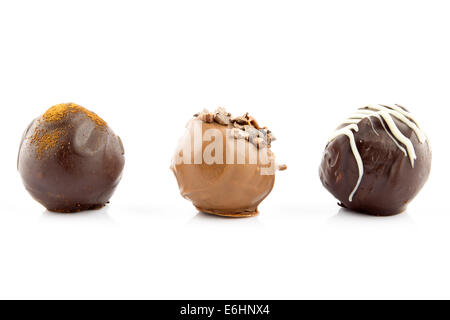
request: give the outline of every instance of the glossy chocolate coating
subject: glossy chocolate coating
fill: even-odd
[[[353,190],[358,179],[358,167],[347,136],[342,135],[331,141],[326,147],[320,168],[320,178],[325,188],[340,201],[340,205],[351,210],[369,214],[382,216],[398,214],[406,210],[407,206],[423,187],[430,173],[432,155],[428,141],[420,143],[414,131],[404,123],[394,118],[395,123],[403,135],[410,139],[414,147],[417,156],[413,167],[409,159],[395,143],[383,126],[381,119],[374,117],[362,119],[358,124],[359,131],[354,133],[356,145],[364,165],[364,174],[360,185],[351,202],[348,196]]]
[[[75,212],[85,210],[101,208],[108,202],[121,179],[125,161],[123,145],[120,139],[100,118],[85,109],[73,104],[67,104],[68,110],[64,111],[64,105],[59,105],[65,113],[49,121],[44,115],[34,120],[24,134],[19,151],[18,162],[18,168],[26,188],[33,197],[50,211],[61,212]]]

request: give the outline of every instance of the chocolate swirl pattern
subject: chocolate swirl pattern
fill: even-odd
[[[400,131],[394,120],[397,119],[412,129],[421,144],[426,142],[427,138],[412,115],[405,109],[399,105],[371,105],[357,109],[359,110],[351,115],[332,135],[329,141],[330,142],[343,135],[348,136],[351,149],[358,167],[359,177],[355,187],[349,196],[349,201],[352,202],[355,194],[359,188],[364,175],[364,164],[359,151],[357,147],[354,133],[359,131],[358,125],[362,120],[367,118],[370,122],[373,130],[378,136],[378,132],[374,129],[371,117],[377,118],[388,135],[402,152],[409,158],[412,168],[414,168],[415,161],[417,158],[414,146],[411,140]]]

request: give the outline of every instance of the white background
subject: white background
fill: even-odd
[[[449,1],[311,1],[167,1],[10,1],[0,0],[0,144],[0,298],[275,299],[330,298],[450,298],[449,121],[450,43]],[[341,211],[335,199],[321,186],[317,169],[329,134],[352,110],[369,103],[400,103],[412,110],[431,139],[434,159],[431,179],[405,214],[388,218],[377,218]],[[288,171],[278,173],[275,189],[260,207],[260,217],[238,221],[198,214],[192,205],[181,197],[169,167],[171,157],[186,122],[196,111],[223,106],[236,115],[248,111],[262,124],[270,127],[278,138],[273,147],[279,161],[289,164]],[[70,215],[48,213],[26,193],[15,167],[20,136],[30,121],[59,102],[76,102],[101,115],[124,141],[127,161],[122,182],[107,209]]]

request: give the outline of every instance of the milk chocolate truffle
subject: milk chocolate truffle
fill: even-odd
[[[352,115],[335,131],[326,147],[320,168],[320,178],[324,186],[340,201],[340,205],[351,210],[372,215],[385,216],[397,214],[403,212],[425,184],[430,174],[432,155],[427,137],[420,127],[418,123],[409,111],[400,105],[371,105],[359,109]]]
[[[33,197],[50,211],[67,213],[100,208],[104,206],[109,200],[121,179],[124,163],[124,149],[121,141],[100,117],[80,106],[73,103],[54,105],[45,113],[33,121],[25,132],[20,147],[18,159],[18,168],[26,188]]]
[[[221,107],[214,112],[204,111],[195,115],[193,119],[188,122],[185,135],[181,139],[173,159],[171,168],[175,174],[181,194],[185,198],[191,201],[199,211],[216,215],[231,217],[250,217],[258,214],[258,205],[269,195],[274,185],[276,168],[275,163],[275,157],[271,150],[271,142],[275,140],[270,130],[265,127],[260,127],[255,119],[246,114],[240,117],[234,118]],[[277,168],[283,170],[285,166]]]

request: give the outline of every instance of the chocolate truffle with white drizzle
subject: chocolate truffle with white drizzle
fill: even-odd
[[[340,202],[341,206],[356,211],[376,215],[391,215],[403,212],[409,203],[421,189],[427,180],[431,169],[431,151],[427,137],[409,111],[399,105],[370,105],[359,109],[352,115],[333,133],[325,150],[320,169],[320,177],[323,184]]]

